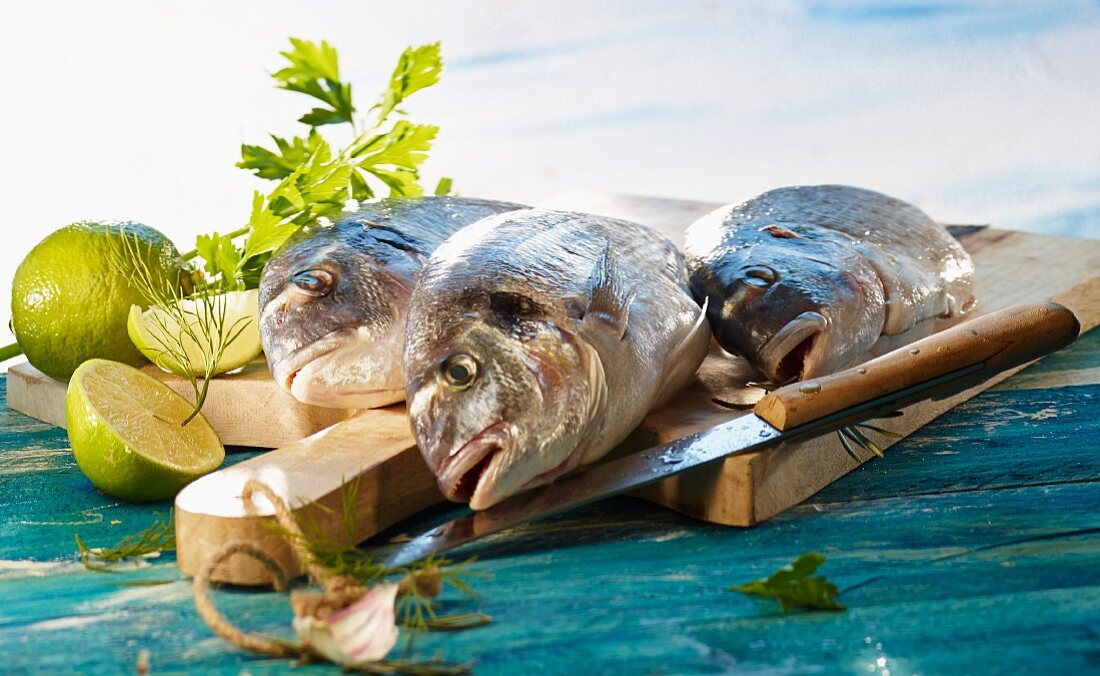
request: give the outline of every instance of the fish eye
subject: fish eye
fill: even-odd
[[[776,281],[778,275],[771,267],[755,265],[742,269],[741,274],[741,278],[746,284],[760,288],[766,288]]]
[[[464,389],[474,382],[477,375],[477,363],[471,356],[464,354],[457,354],[449,357],[442,362],[441,367],[442,374],[447,384],[456,389]]]
[[[318,269],[308,269],[299,272],[292,276],[291,281],[300,289],[314,296],[322,296],[330,292],[333,284],[333,275],[326,270]]]

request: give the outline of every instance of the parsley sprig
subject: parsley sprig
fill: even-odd
[[[341,80],[337,50],[324,41],[317,43],[291,37],[291,48],[281,53],[288,65],[272,74],[280,89],[304,94],[314,99],[314,107],[297,120],[311,127],[305,136],[285,138],[272,135],[273,147],[243,144],[238,166],[265,180],[278,181],[269,192],[254,191],[248,225],[225,234],[215,233],[198,236],[194,254],[202,259],[201,268],[208,280],[217,280],[225,290],[256,289],[263,266],[277,248],[306,223],[333,217],[359,201],[382,196],[412,196],[424,194],[419,171],[439,130],[435,125],[410,123],[402,106],[411,95],[438,82],[443,66],[439,43],[407,48],[400,56],[383,94],[361,117],[353,102],[351,84]],[[349,124],[354,134],[351,142],[338,150],[320,133],[319,126]],[[436,194],[450,192],[450,179],[442,179],[436,187]]]

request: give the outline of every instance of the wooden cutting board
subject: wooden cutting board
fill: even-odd
[[[318,424],[332,427],[196,481],[181,492],[176,501],[178,561],[184,572],[193,573],[208,554],[229,540],[244,539],[260,544],[291,570],[299,567],[291,551],[264,523],[272,519],[273,509],[262,497],[246,505],[240,498],[242,485],[251,477],[264,481],[294,506],[317,503],[328,509],[311,510],[323,530],[340,533],[341,487],[356,482],[359,542],[442,499],[410,436],[403,406],[360,412],[339,422],[349,412],[316,413],[288,398],[280,400],[274,384],[256,371],[212,382],[212,400],[206,413],[227,442],[264,447],[276,433],[283,439]],[[861,464],[846,453],[834,434],[805,443],[737,457],[674,477],[638,492],[640,496],[692,516],[728,526],[749,526],[767,519],[805,499]],[[977,295],[982,313],[1019,303],[1053,299],[1075,311],[1085,331],[1100,323],[1100,241],[1046,236],[984,228],[960,237],[977,265]],[[744,361],[714,350],[701,368],[697,382],[666,406],[650,414],[618,453],[672,440],[743,414],[728,405],[752,403],[761,393],[745,384],[756,377]],[[550,200],[545,206],[606,214],[653,225],[680,244],[685,226],[717,205],[697,202],[577,192]],[[1007,375],[944,401],[923,403],[906,409],[904,416],[881,424],[905,436]],[[248,558],[238,556],[220,568],[220,579],[240,584],[266,584],[269,576]],[[11,398],[13,378],[9,375],[9,400],[18,411],[36,388],[23,384],[21,397]],[[875,440],[885,449],[896,440],[885,437]],[[227,406],[213,406],[215,390]],[[285,417],[298,421],[287,428]]]

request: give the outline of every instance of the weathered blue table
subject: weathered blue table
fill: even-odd
[[[448,590],[443,597],[446,612],[481,610],[493,616],[493,625],[458,633],[423,634],[416,639],[415,652],[477,662],[478,673],[682,673],[686,672],[845,673],[1077,673],[1100,670],[1100,331],[975,398],[790,512],[749,531],[701,524],[643,502],[624,498],[500,535],[468,552],[482,557],[472,568],[494,576],[474,582],[479,602]],[[122,574],[88,572],[77,560],[73,537],[77,532],[92,546],[113,544],[122,536],[142,529],[170,505],[131,505],[99,494],[76,468],[64,433],[4,408],[0,420],[0,672],[133,672],[139,652],[148,649],[152,672],[283,672],[289,664],[242,653],[213,635],[194,612],[189,581],[180,576],[169,553]],[[810,549],[829,556],[823,571],[840,586],[847,612],[779,614],[776,606],[726,591],[727,586],[763,576]],[[290,612],[284,595],[224,589],[216,597],[223,612],[247,628],[289,636]],[[410,533],[447,514],[440,511],[400,527]],[[311,665],[298,671],[335,671],[334,667]]]

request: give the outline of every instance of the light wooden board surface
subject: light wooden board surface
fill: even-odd
[[[354,411],[324,408],[302,404],[280,389],[273,381],[265,361],[257,360],[237,373],[212,379],[202,412],[225,445],[276,448],[290,444],[348,418]],[[25,361],[8,368],[7,399],[12,410],[65,429],[65,398],[67,383],[47,376]],[[186,379],[167,373],[152,365],[146,365],[142,370],[165,383],[190,401],[194,402],[193,388]]]
[[[209,544],[235,538],[262,537],[256,523],[272,517],[272,507],[262,500],[246,505],[239,497],[244,484],[250,477],[264,479],[293,505],[338,504],[341,485],[359,481],[358,504],[370,518],[360,519],[356,536],[363,541],[395,521],[442,501],[405,426],[393,423],[395,414],[401,419],[399,407],[377,411],[364,411],[312,439],[274,451],[196,481],[179,494],[176,504],[180,567],[192,573],[208,551]],[[848,455],[833,435],[800,444],[741,456],[688,472],[640,491],[642,497],[697,518],[726,525],[753,526],[797,504],[861,464]],[[1100,321],[1100,242],[984,229],[962,239],[978,268],[978,297],[983,313],[1023,302],[1052,298],[1076,311],[1085,331]],[[745,384],[757,377],[743,360],[714,351],[701,368],[698,381],[665,407],[649,415],[619,452],[668,441],[744,414],[715,402],[750,403],[762,392]],[[718,205],[684,201],[576,192],[550,201],[554,207],[601,213],[651,224],[678,242],[690,221]],[[905,436],[980,391],[1009,376],[1005,375],[946,400],[911,406],[902,417],[885,425]],[[220,572],[222,579],[243,584],[266,583],[268,575],[247,558],[230,559]],[[298,565],[284,548],[284,564],[292,568]],[[875,440],[886,449],[895,441],[886,437]]]

